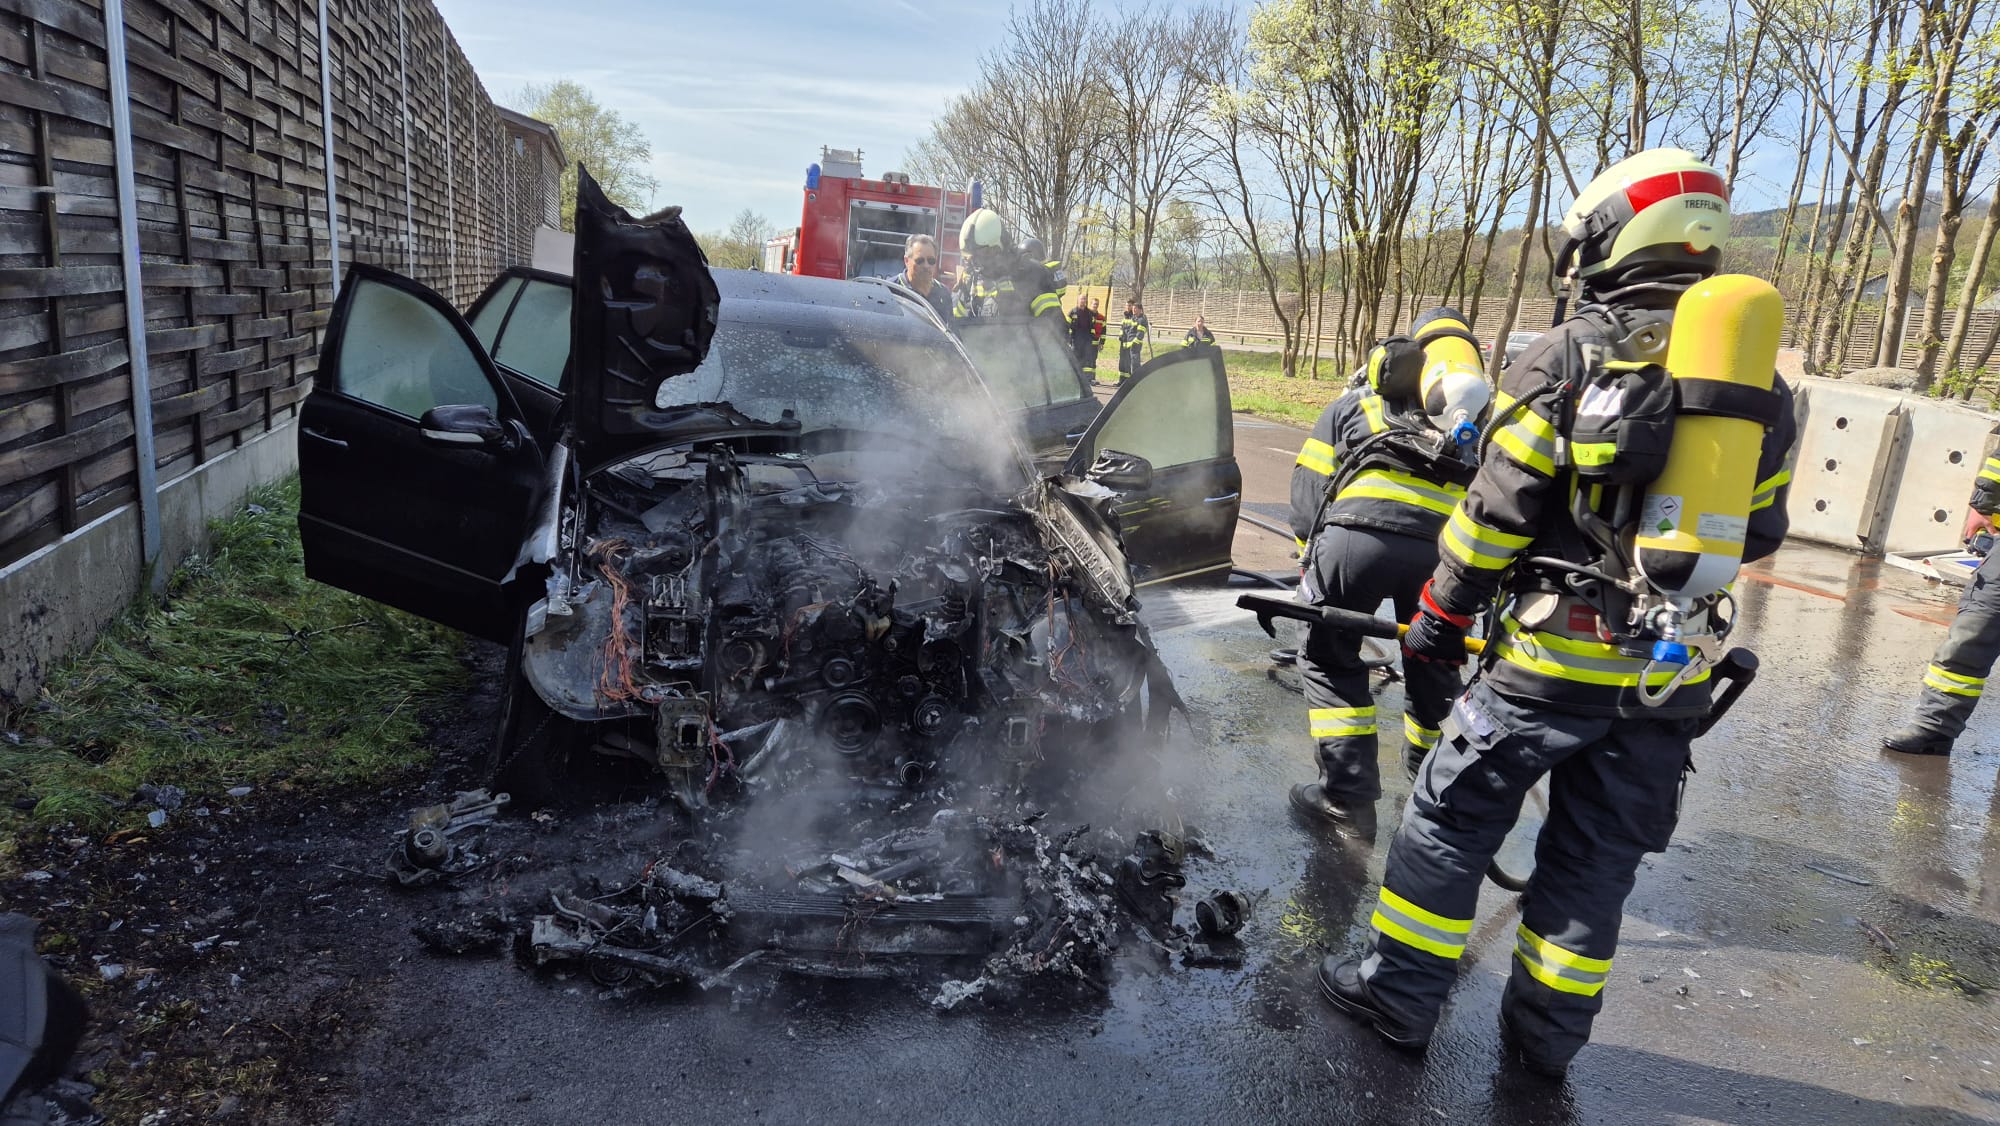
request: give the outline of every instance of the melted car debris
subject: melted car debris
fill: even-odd
[[[690,986],[705,990],[737,982],[747,967],[832,978],[892,978],[919,985],[938,1008],[952,1009],[977,996],[991,1003],[1012,1000],[1037,983],[1098,997],[1106,991],[1120,950],[1134,947],[1193,966],[1240,963],[1234,941],[1201,942],[1173,922],[1186,857],[1207,853],[1186,839],[1160,830],[1142,831],[1134,842],[1082,825],[1051,835],[1037,810],[1001,818],[945,807],[930,819],[834,850],[792,849],[772,859],[725,852],[715,861],[742,873],[724,883],[663,857],[647,863],[629,885],[550,893],[543,912],[528,919],[518,950],[531,967],[580,967],[608,991]]]
[[[410,814],[407,828],[399,834],[386,859],[385,868],[390,878],[405,887],[421,886],[446,877],[459,877],[476,870],[487,862],[476,849],[479,835],[467,831],[486,829],[511,800],[507,793],[493,794],[484,789],[458,792],[450,802],[421,807]]]

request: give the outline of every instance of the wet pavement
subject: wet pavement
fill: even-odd
[[[1331,1012],[1318,998],[1310,974],[1322,952],[1360,946],[1384,851],[1340,847],[1290,820],[1283,793],[1309,763],[1301,700],[1266,674],[1268,642],[1222,587],[1146,592],[1148,619],[1194,715],[1139,764],[1123,759],[1100,780],[1111,791],[1144,776],[1219,855],[1190,870],[1189,894],[1226,885],[1258,896],[1242,969],[1157,969],[1136,959],[1101,1003],[934,1013],[916,993],[878,984],[796,983],[736,1008],[722,995],[607,1002],[588,981],[535,978],[503,959],[455,962],[420,953],[384,967],[357,1059],[361,1090],[342,1120],[355,1123],[736,1122],[1057,1122],[1942,1123],[2000,1121],[2000,1011],[1986,991],[2000,989],[2000,736],[1974,730],[1951,759],[1903,760],[1877,750],[1879,737],[1903,720],[1955,593],[1832,551],[1797,547],[1745,572],[1739,641],[1760,652],[1764,673],[1736,711],[1700,743],[1677,842],[1641,870],[1595,1040],[1559,1086],[1501,1067],[1496,1010],[1517,922],[1512,896],[1488,885],[1454,998],[1427,1059],[1413,1062]],[[1383,844],[1406,792],[1393,740],[1384,758]]]

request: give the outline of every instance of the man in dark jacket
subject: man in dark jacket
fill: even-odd
[[[1728,190],[1714,169],[1682,150],[1651,150],[1622,161],[1591,182],[1566,214],[1558,268],[1580,284],[1585,305],[1526,351],[1505,373],[1480,470],[1442,532],[1439,566],[1422,592],[1404,643],[1407,662],[1464,663],[1466,630],[1490,607],[1498,611],[1478,673],[1443,725],[1443,738],[1423,766],[1389,854],[1364,958],[1327,957],[1318,976],[1325,999],[1400,1047],[1426,1047],[1472,935],[1481,877],[1519,813],[1525,793],[1546,773],[1551,802],[1520,911],[1510,978],[1501,1001],[1503,1032],[1513,1057],[1535,1073],[1559,1077],[1587,1041],[1610,974],[1624,906],[1644,854],[1666,849],[1677,820],[1679,789],[1715,685],[1732,666],[1706,662],[1726,624],[1713,618],[1720,592],[1666,596],[1624,558],[1635,528],[1616,524],[1663,470],[1665,445],[1656,420],[1690,412],[1663,366],[1671,333],[1710,327],[1673,325],[1678,298],[1716,273],[1728,227]],[[1730,482],[1750,495],[1747,517],[1715,518],[1706,536],[1736,532],[1746,561],[1774,552],[1787,530],[1788,459],[1795,437],[1789,390],[1777,379],[1769,393],[1738,384],[1736,400],[1701,410],[1764,425],[1753,479]],[[1649,530],[1672,529],[1682,506],[1646,503]],[[1576,582],[1579,567],[1629,583]]]
[[[895,284],[905,286],[922,296],[948,326],[952,323],[953,299],[951,290],[938,279],[940,255],[936,241],[927,234],[912,234],[906,241],[903,271],[890,280]]]
[[[1096,360],[1097,346],[1095,338],[1096,318],[1087,304],[1087,299],[1080,296],[1068,317],[1068,335],[1075,356],[1086,377],[1096,383]]]
[[[1438,565],[1437,539],[1475,470],[1474,451],[1447,433],[1460,413],[1475,428],[1490,400],[1490,388],[1477,368],[1478,347],[1459,312],[1443,307],[1419,316],[1411,337],[1394,337],[1371,350],[1360,382],[1322,412],[1293,469],[1291,524],[1305,555],[1301,600],[1371,614],[1387,599],[1402,618],[1414,612],[1424,579]],[[1358,634],[1315,623],[1308,628],[1298,661],[1319,772],[1317,780],[1292,787],[1290,803],[1313,823],[1331,826],[1350,839],[1374,841],[1376,803],[1380,797],[1377,712]],[[1404,760],[1413,768],[1436,742],[1440,725],[1460,687],[1457,671],[1443,664],[1413,661],[1405,667]],[[1459,339],[1460,362],[1427,359],[1425,345]]]
[[[1135,301],[1128,300],[1121,325],[1119,362],[1120,383],[1136,374],[1144,359],[1143,350],[1150,327],[1142,306]]]

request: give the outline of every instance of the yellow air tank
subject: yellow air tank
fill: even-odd
[[[1418,386],[1422,408],[1438,428],[1451,436],[1463,447],[1478,438],[1478,427],[1491,401],[1491,388],[1484,378],[1481,352],[1462,314],[1447,306],[1426,311],[1412,326],[1412,336],[1424,351],[1424,365]]]
[[[1676,418],[1666,470],[1645,492],[1633,547],[1640,574],[1661,594],[1683,603],[1720,591],[1734,579],[1741,562],[1765,429],[1759,422],[1722,413],[1690,413],[1689,403],[1727,403],[1729,389],[1702,383],[1732,384],[1768,394],[1771,389],[1782,328],[1783,299],[1767,281],[1745,275],[1718,275],[1689,288],[1677,303],[1666,363],[1685,404]]]

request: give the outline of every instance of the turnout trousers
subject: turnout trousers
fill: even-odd
[[[1962,596],[1953,623],[1927,669],[1916,714],[1917,725],[1951,739],[1962,734],[1982,694],[1985,682],[2000,654],[2000,550],[1983,560]]]
[[[1698,720],[1601,717],[1557,712],[1499,695],[1477,677],[1444,723],[1444,738],[1424,763],[1390,851],[1375,913],[1373,946],[1360,971],[1378,1003],[1416,1030],[1434,1028],[1473,928],[1479,888],[1488,864],[1516,820],[1526,793],[1544,773],[1550,778],[1549,812],[1536,849],[1536,866],[1524,893],[1501,1010],[1526,1050],[1551,1063],[1565,1064],[1586,1044],[1611,969],[1623,908],[1643,855],[1665,849],[1677,822],[1680,787]]]
[[[1377,710],[1361,654],[1362,636],[1315,623],[1309,627],[1298,661],[1308,713],[1309,727],[1327,796],[1336,802],[1370,804],[1381,797]],[[1300,595],[1305,602],[1373,614],[1385,599],[1393,601],[1398,621],[1407,621],[1416,611],[1422,586],[1438,565],[1436,540],[1369,527],[1330,525],[1321,529],[1311,546]],[[1401,726],[1406,759],[1413,764],[1437,743],[1441,724],[1461,686],[1458,670],[1445,664],[1405,661],[1406,709]]]

